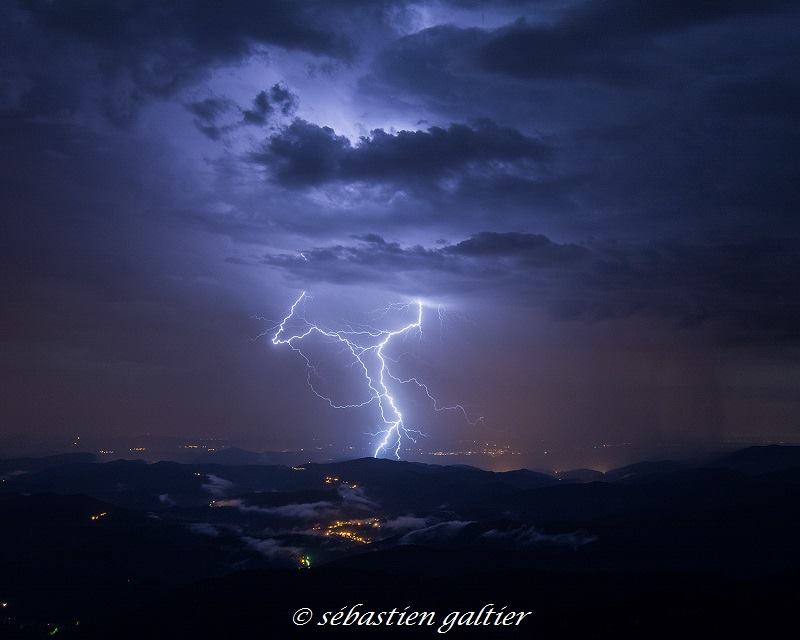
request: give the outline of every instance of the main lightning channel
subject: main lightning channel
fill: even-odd
[[[432,394],[427,386],[415,377],[401,378],[392,374],[387,363],[388,358],[384,351],[394,339],[422,329],[424,304],[418,299],[412,304],[398,305],[397,308],[416,307],[415,320],[397,330],[387,330],[370,327],[363,330],[329,330],[309,321],[298,313],[298,307],[308,296],[304,290],[292,305],[288,313],[275,328],[276,332],[271,339],[272,345],[286,345],[302,357],[307,367],[307,383],[312,392],[335,409],[361,408],[376,402],[382,423],[382,428],[372,435],[381,438],[373,454],[375,458],[391,450],[398,459],[404,438],[416,443],[421,431],[406,426],[403,414],[387,383],[387,379],[399,384],[413,384],[423,390],[432,403],[435,411],[459,410],[466,420],[472,424],[463,405],[442,406]],[[369,398],[359,403],[339,404],[328,396],[318,391],[313,382],[313,376],[316,370],[311,360],[299,347],[303,340],[313,334],[317,334],[332,339],[345,346],[362,370]],[[299,319],[304,329],[287,337],[287,323]],[[373,355],[377,363],[371,367],[367,359]]]

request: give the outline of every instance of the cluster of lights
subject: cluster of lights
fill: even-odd
[[[101,513],[94,514],[90,516],[90,521],[97,521],[108,516],[108,512],[99,512]]]
[[[358,544],[368,544],[371,540],[353,531],[341,529],[331,531],[326,529],[325,535],[338,537]]]
[[[204,450],[208,452],[215,452],[218,447],[215,443],[224,441],[220,439],[215,439],[214,438],[204,441],[187,442],[181,445],[180,448],[190,450]],[[204,442],[213,444],[215,446],[211,446],[210,444],[204,444]],[[224,446],[220,446],[220,448],[225,448]]]
[[[304,569],[311,569],[311,557],[307,554],[302,554],[298,559],[299,568]]]
[[[434,456],[469,456],[482,455],[492,457],[498,457],[508,455],[521,455],[518,451],[513,450],[511,446],[506,444],[499,444],[491,442],[479,443],[481,442],[471,442],[469,448],[462,450],[439,450],[428,452]]]
[[[358,483],[346,481],[336,476],[324,476],[324,483],[327,485],[332,485],[336,484],[347,487],[351,489],[355,489],[359,487]]]
[[[314,525],[313,530],[321,533],[327,537],[335,537],[359,544],[367,544],[371,542],[370,538],[363,534],[361,530],[367,528],[378,529],[382,526],[379,518],[367,518],[365,519],[337,520],[329,524],[323,529],[321,525]]]

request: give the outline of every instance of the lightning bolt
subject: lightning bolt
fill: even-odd
[[[431,401],[435,411],[460,411],[466,420],[472,424],[464,407],[459,404],[448,406],[441,405],[431,392],[428,386],[415,377],[401,378],[391,373],[388,363],[394,361],[384,352],[394,339],[415,332],[421,334],[424,304],[420,299],[411,304],[396,303],[383,310],[385,314],[393,310],[404,310],[412,307],[416,309],[415,320],[398,329],[388,330],[367,326],[361,329],[329,330],[309,321],[298,312],[298,307],[308,296],[304,290],[291,306],[288,313],[275,328],[275,332],[271,339],[272,345],[286,345],[302,357],[307,367],[307,383],[312,392],[335,409],[361,408],[376,403],[382,424],[379,431],[370,435],[378,438],[379,442],[373,454],[375,458],[392,451],[399,460],[401,447],[405,438],[415,443],[422,432],[408,427],[395,397],[390,388],[391,383],[402,385],[411,384],[422,390]],[[361,367],[369,397],[360,403],[340,404],[316,389],[313,383],[313,376],[316,370],[311,360],[301,349],[302,341],[314,333],[340,343],[353,357],[352,364]],[[287,324],[298,319],[304,330],[287,336]]]

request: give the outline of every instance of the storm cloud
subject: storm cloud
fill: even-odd
[[[297,187],[335,182],[379,182],[416,183],[434,181],[471,168],[486,170],[493,164],[501,163],[500,171],[507,170],[516,163],[528,162],[539,163],[550,157],[551,149],[541,141],[488,120],[479,121],[473,125],[451,124],[448,128],[432,127],[426,130],[402,131],[392,134],[378,128],[354,144],[328,127],[323,127],[299,119],[268,140],[263,151],[254,154],[253,159],[273,168],[277,180],[284,185]]]
[[[538,234],[482,232],[458,243],[431,247],[416,246],[404,247],[374,234],[354,239],[356,243],[310,249],[298,254],[267,255],[264,263],[286,271],[304,282],[324,280],[341,284],[369,282],[410,294],[460,288],[464,293],[502,287],[515,295],[524,294],[535,304],[549,306],[552,313],[564,318],[605,318],[649,313],[673,319],[685,328],[719,320],[740,338],[798,339],[796,328],[800,310],[791,293],[797,288],[800,265],[797,246],[790,242],[765,241],[736,244],[721,243],[697,245],[678,242],[625,246],[611,243],[559,244]]]
[[[637,2],[633,0],[617,0],[610,2],[591,2],[569,7],[554,25],[529,24],[523,19],[508,27],[499,30],[481,47],[479,56],[482,64],[489,70],[525,78],[579,77],[613,83],[646,82],[653,70],[647,68],[650,54],[657,49],[654,39],[705,25],[721,22],[741,16],[752,18],[790,4],[784,0],[768,2],[739,1],[733,2],[708,2],[701,5],[682,2]]]
[[[366,451],[373,420],[309,402],[303,366],[256,336],[273,326],[302,289],[331,326],[343,326],[398,299],[425,297],[470,320],[441,327],[438,351],[410,354],[443,366],[437,382],[454,399],[479,397],[485,421],[462,432],[465,439],[519,441],[521,450],[542,452],[546,441],[659,441],[698,437],[794,441],[800,414],[798,382],[800,238],[800,170],[794,156],[800,143],[799,12],[793,3],[740,1],[703,3],[572,0],[567,2],[237,1],[222,6],[188,2],[46,2],[6,2],[0,12],[0,122],[3,223],[0,284],[3,293],[1,386],[8,392],[0,417],[21,443],[29,432],[87,438],[146,432],[229,437],[244,446],[281,449],[356,443]],[[458,344],[459,361],[444,357]]]

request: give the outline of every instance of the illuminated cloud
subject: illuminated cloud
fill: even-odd
[[[10,390],[1,421],[24,431],[67,437],[77,424],[85,434],[166,432],[189,436],[204,432],[278,449],[303,447],[349,428],[348,418],[308,404],[303,375],[287,375],[285,354],[250,340],[263,326],[252,317],[281,318],[287,300],[304,288],[318,293],[330,320],[348,321],[355,300],[367,308],[407,295],[447,301],[482,327],[494,322],[492,350],[466,325],[451,326],[446,338],[480,352],[462,354],[493,379],[463,375],[461,363],[443,376],[459,384],[452,397],[477,396],[528,449],[539,449],[539,440],[601,440],[612,424],[622,441],[737,437],[786,439],[800,418],[797,366],[800,181],[794,156],[800,142],[797,3],[740,1],[729,3],[546,2],[237,2],[216,10],[206,3],[126,2],[6,2],[0,23],[0,95],[4,228],[0,235],[4,347],[0,387]],[[503,395],[520,380],[532,381],[524,403]],[[542,350],[567,345],[548,363]],[[466,426],[464,436],[478,438],[481,429]]]

